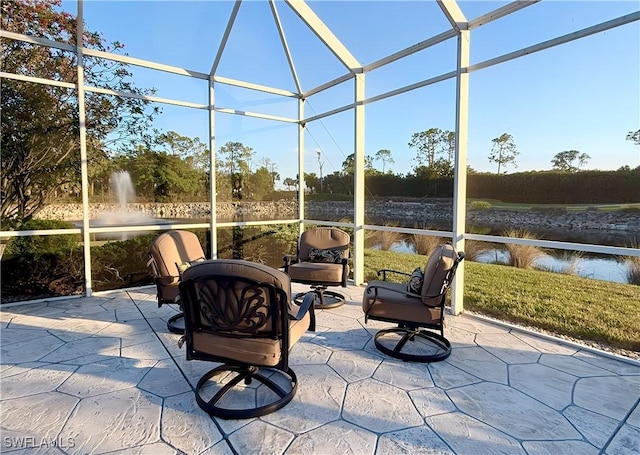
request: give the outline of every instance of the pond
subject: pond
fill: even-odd
[[[568,273],[587,278],[628,284],[628,274],[629,266],[623,262],[608,256],[599,257],[594,255],[587,255],[581,256],[577,254],[573,255],[561,252],[556,255],[546,253],[534,261],[533,268],[558,273]],[[491,248],[480,253],[473,259],[478,262],[489,263],[509,264],[508,252],[498,248]],[[398,252],[414,254],[415,250],[412,244],[406,241],[402,241],[393,245],[389,250]],[[381,248],[377,244],[374,248]]]

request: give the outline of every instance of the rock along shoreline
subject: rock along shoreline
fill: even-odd
[[[473,209],[467,207],[466,223],[470,225],[519,228],[580,230],[640,234],[640,212],[626,211],[610,211],[591,210],[579,212],[573,212],[562,210],[544,210],[516,211],[491,208],[485,209]],[[408,202],[372,201],[366,203],[367,224],[383,224],[401,220],[402,225],[424,228],[450,223],[452,219],[452,204],[450,200],[437,199],[424,202]],[[258,202],[221,202],[217,204],[218,219],[280,219],[292,218],[297,216],[298,201],[287,200]],[[209,204],[202,202],[191,203],[127,203],[126,213],[152,218],[187,219],[204,219],[210,216]],[[334,219],[353,217],[353,205],[350,201],[306,202],[305,207],[305,219]],[[50,204],[37,214],[37,219],[82,220],[82,204]],[[121,213],[118,204],[99,203],[90,205],[90,219],[98,219],[109,214]]]

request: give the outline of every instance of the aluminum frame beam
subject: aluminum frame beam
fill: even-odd
[[[362,71],[362,66],[358,60],[354,57],[342,43],[306,3],[302,0],[284,0],[288,5],[310,29],[340,61],[352,73],[358,73]]]
[[[468,72],[472,72],[537,52],[598,33],[623,25],[640,20],[640,11],[638,11],[592,26],[552,39],[499,56],[482,62],[470,65],[467,69]]]
[[[252,83],[224,77],[220,76],[212,76],[215,82],[223,84],[237,87],[252,90],[259,91],[271,94],[294,98],[300,98],[301,94],[287,90],[275,88],[259,84]]]
[[[77,68],[77,90],[79,125],[80,158],[81,170],[81,192],[83,212],[82,227],[83,225],[83,246],[85,295],[89,298],[92,294],[92,279],[90,237],[90,222],[88,168],[88,160],[86,134],[86,119],[85,98],[84,75],[84,57],[82,45],[84,33],[83,6],[83,1],[79,0],[76,24],[76,43],[78,43],[76,50],[77,59],[76,64]]]
[[[210,212],[209,228],[210,230],[210,259],[217,259],[217,229],[216,225],[217,219],[217,190],[216,169],[217,163],[216,156],[215,123],[215,84],[214,77],[210,75],[209,82],[209,88],[208,92],[209,102],[209,170]]]
[[[217,70],[219,64],[227,42],[232,28],[238,13],[239,8],[242,0],[236,0],[229,19],[219,47],[215,58],[209,73],[210,75],[214,75]]]
[[[478,17],[468,22],[468,31],[481,26],[482,26],[525,8],[541,1],[542,0],[518,0]]]
[[[289,48],[279,16],[274,0],[269,0],[269,5],[271,9],[272,13],[285,54],[292,76],[298,94],[302,93],[301,85],[297,74],[292,56]]]
[[[468,26],[466,18],[456,1],[457,0],[437,0],[437,3],[455,31],[459,32],[462,30],[466,30]]]
[[[460,30],[458,40],[456,88],[456,125],[454,177],[453,213],[453,236],[452,241],[454,248],[458,251],[464,251],[465,245],[466,221],[467,175],[468,112],[469,104],[469,73],[464,69],[469,65],[470,53],[470,30]],[[452,285],[451,304],[451,310],[454,315],[463,312],[464,277],[465,265],[463,261],[458,268]]]
[[[360,285],[364,283],[364,258],[365,232],[363,228],[365,221],[365,132],[365,106],[364,102],[365,96],[365,73],[355,75],[354,100],[354,128],[355,132],[354,137],[354,196],[353,200],[354,206],[354,222],[353,241],[354,257],[353,280],[355,285]]]

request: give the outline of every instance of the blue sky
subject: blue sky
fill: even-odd
[[[592,157],[585,168],[606,169],[640,165],[640,148],[624,138],[628,131],[640,128],[640,23],[636,22],[470,74],[469,163],[475,170],[496,172],[496,165],[487,161],[492,139],[506,132],[512,135],[519,152],[516,171],[550,169],[554,154],[573,148]],[[87,28],[102,32],[107,41],[120,40],[130,56],[209,73],[234,2],[226,1],[88,1],[84,5]],[[315,1],[308,4],[360,62],[367,64],[449,29],[448,22],[435,2],[426,1]],[[639,1],[564,1],[546,0],[471,32],[471,64],[476,63],[639,10]],[[455,81],[451,79],[366,106],[366,153],[373,156],[379,149],[391,149],[395,163],[390,166],[395,173],[410,173],[415,152],[407,146],[412,134],[433,127],[455,129]],[[216,75],[291,90],[295,88],[267,2],[243,1]],[[296,176],[296,125],[216,113],[216,147],[228,141],[240,141],[256,150],[256,163],[266,157],[275,162],[282,178]],[[341,64],[282,1],[276,4],[304,91],[347,73]],[[366,93],[369,97],[455,69],[455,40],[449,40],[403,60],[366,74]],[[353,152],[353,114],[350,110],[307,125],[305,171],[320,174],[316,150],[321,150],[324,175],[340,169],[345,157]],[[295,118],[298,106],[294,100],[217,84],[216,106]],[[135,68],[136,85],[157,87],[158,96],[207,104],[207,84],[200,80]],[[207,141],[208,119],[206,111],[164,105],[155,126]],[[348,82],[310,98],[305,112],[309,116],[350,103],[353,99],[353,82]],[[463,12],[470,20],[509,2],[460,1]],[[74,13],[76,2],[66,2],[64,8]]]

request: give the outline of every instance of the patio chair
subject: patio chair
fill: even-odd
[[[180,305],[179,290],[178,285],[183,271],[192,264],[205,259],[205,254],[198,238],[193,232],[181,230],[171,230],[161,234],[152,242],[149,252],[149,260],[147,264],[152,270],[157,289],[157,299],[159,308],[164,304],[175,304]],[[170,332],[180,334],[184,332],[183,314],[181,312],[168,319],[167,326]]]
[[[307,330],[316,330],[312,295],[305,298],[300,306],[291,301],[290,278],[282,272],[262,264],[236,259],[220,259],[196,264],[186,270],[179,285],[185,319],[185,334],[181,342],[186,341],[186,359],[219,362],[223,363],[201,376],[195,389],[196,400],[201,409],[211,415],[225,419],[243,419],[262,416],[280,409],[292,400],[297,390],[298,380],[288,364],[289,351]]]
[[[375,346],[381,352],[404,361],[427,362],[442,361],[451,354],[451,344],[444,336],[445,297],[456,271],[458,265],[464,258],[464,252],[456,252],[451,244],[440,244],[430,254],[423,274],[418,267],[412,274],[387,269],[379,270],[378,275],[383,279],[369,282],[363,295],[363,310],[365,314],[365,323],[370,319],[395,323],[397,327],[379,330],[374,337]],[[398,283],[386,281],[392,273],[409,278],[408,282]]]
[[[310,284],[315,299],[314,304],[316,308],[322,309],[333,308],[344,304],[345,299],[342,294],[327,290],[328,286],[338,286],[346,287],[346,283],[349,272],[348,262],[350,238],[349,234],[339,229],[332,227],[322,227],[305,230],[300,236],[297,248],[297,255],[284,255],[284,270],[291,278],[292,282]],[[304,293],[300,293],[294,299],[299,303]]]

